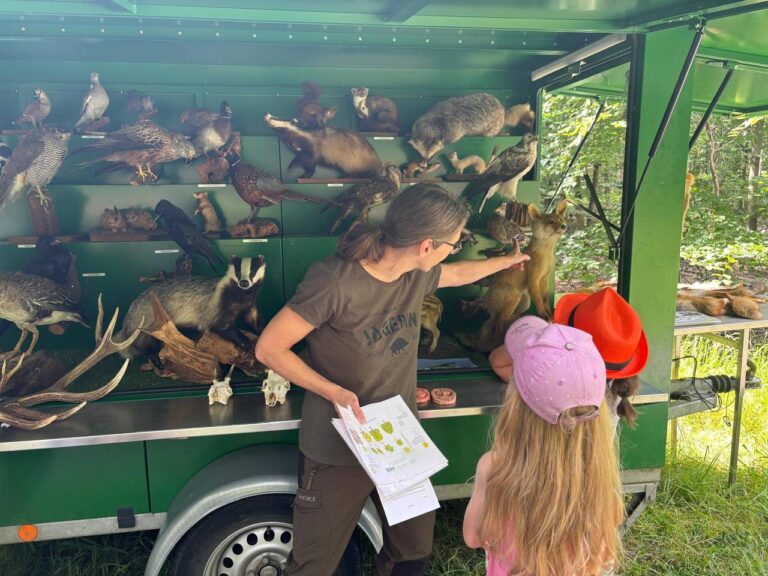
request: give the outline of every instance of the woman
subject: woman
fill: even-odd
[[[391,203],[382,226],[359,224],[342,237],[336,255],[313,264],[291,300],[270,322],[259,339],[256,351],[257,359],[306,391],[299,437],[299,485],[294,506],[294,548],[286,571],[291,576],[329,576],[336,568],[368,497],[374,493],[374,486],[333,427],[334,405],[350,407],[361,422],[365,419],[359,406],[400,395],[415,413],[416,369],[422,298],[438,288],[465,285],[501,270],[522,265],[529,257],[519,254],[484,260],[439,264],[449,255],[462,250],[464,228],[470,213],[466,204],[436,185],[416,185],[405,190]],[[431,557],[434,511],[391,527],[385,524],[384,545],[374,568],[373,576],[420,575],[425,572]],[[309,346],[310,366],[301,360],[290,348],[305,337]],[[378,500],[374,499],[384,520]]]

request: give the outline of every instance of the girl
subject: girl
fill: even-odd
[[[415,413],[417,356],[421,307],[424,296],[441,287],[459,286],[522,263],[529,257],[519,254],[483,260],[440,264],[447,256],[461,250],[469,210],[464,201],[433,185],[415,185],[403,191],[390,203],[383,225],[356,225],[341,239],[336,255],[312,265],[291,300],[270,322],[257,342],[256,358],[292,382],[306,389],[299,432],[299,485],[294,503],[294,542],[286,573],[291,576],[329,576],[334,572],[369,496],[376,493],[373,484],[333,427],[330,419],[335,416],[334,404],[350,407],[362,422],[361,405],[401,395]],[[434,511],[393,526],[384,523],[384,545],[373,570],[373,576],[419,576],[426,571],[431,556]],[[306,336],[311,360],[307,365],[290,348]]]
[[[511,374],[507,397],[497,418],[493,449],[482,456],[478,464],[474,490],[464,518],[464,539],[469,547],[486,549],[487,576],[593,576],[604,573],[615,566],[620,548],[618,529],[623,517],[623,503],[613,433],[604,400],[605,390],[605,365],[589,334],[571,327],[548,323],[529,315],[513,323],[506,334],[504,346],[511,360]]]
[[[630,427],[635,427],[636,412],[629,399],[637,393],[640,385],[639,376],[648,361],[648,346],[639,315],[613,288],[605,288],[594,293],[575,293],[565,295],[558,300],[554,313],[554,322],[578,328],[590,334],[604,361],[607,381],[606,400],[615,427],[621,416]],[[503,381],[509,381],[512,369],[511,359],[503,345],[490,353],[491,366]]]

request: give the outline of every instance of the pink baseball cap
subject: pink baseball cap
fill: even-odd
[[[561,423],[560,415],[573,407],[592,406],[596,409],[578,420],[595,418],[605,396],[606,386],[605,364],[590,335],[582,330],[559,324],[550,324],[535,316],[525,316],[514,322],[505,334],[505,346],[513,364],[514,381],[521,397],[528,407],[550,424]]]

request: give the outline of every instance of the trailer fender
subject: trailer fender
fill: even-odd
[[[207,515],[222,507],[242,499],[265,494],[294,494],[297,488],[298,450],[295,445],[258,445],[239,450],[214,461],[189,480],[176,496],[168,510],[165,523],[155,542],[144,572],[144,576],[157,576],[166,560],[183,536],[197,523]],[[384,542],[380,519],[373,503],[369,498],[357,523],[378,552]]]

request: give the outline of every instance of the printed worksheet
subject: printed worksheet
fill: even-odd
[[[338,406],[341,419],[333,419],[333,424],[350,447],[382,495],[391,496],[422,482],[446,466],[448,461],[431,440],[399,394],[387,400],[361,407],[366,419],[366,424],[360,424],[350,409]]]

